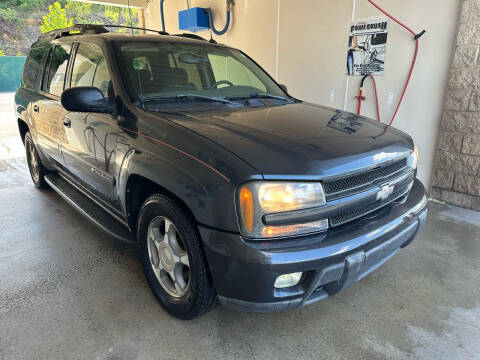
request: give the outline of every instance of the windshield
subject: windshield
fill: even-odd
[[[262,96],[284,100],[288,97],[267,74],[246,56],[237,50],[206,44],[197,44],[156,41],[158,42],[137,41],[118,43],[116,48],[126,70],[126,76],[134,97],[142,102],[152,100],[170,99],[211,100],[257,97]]]

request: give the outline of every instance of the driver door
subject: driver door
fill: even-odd
[[[116,119],[112,114],[88,113],[71,112],[67,114],[71,126],[67,128],[67,141],[65,145],[64,155],[67,170],[86,188],[105,203],[115,209],[119,207],[115,194],[116,172],[116,165],[115,161],[118,127]],[[113,89],[109,71],[103,51],[100,46],[94,43],[79,43],[75,55],[72,71],[70,87],[91,86],[98,88],[105,97],[114,97]]]

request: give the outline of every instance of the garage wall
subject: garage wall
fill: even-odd
[[[440,200],[459,206],[480,210],[480,76],[478,64],[478,58],[480,50],[480,0],[466,0],[463,5],[460,28],[450,75],[443,119],[441,127],[432,186],[432,195]]]
[[[231,28],[224,36],[213,36],[217,41],[242,49],[255,59],[280,82],[287,85],[291,94],[301,99],[324,105],[355,111],[360,78],[350,78],[347,92],[347,78],[345,74],[348,28],[353,12],[354,0],[235,0]],[[377,2],[417,31],[426,29],[427,33],[421,39],[420,52],[413,80],[394,125],[412,135],[421,152],[421,163],[419,167],[419,178],[429,187],[443,106],[448,72],[457,31],[461,0],[405,0],[401,1],[387,0]],[[382,117],[386,122],[391,118],[406,78],[414,49],[414,42],[409,34],[391,21],[387,49],[385,75],[377,79]],[[165,5],[166,30],[172,33],[178,32],[178,11],[187,8],[185,0],[166,0]],[[225,19],[225,0],[190,0],[191,6],[211,7],[217,28],[223,27]],[[145,11],[146,27],[160,28],[159,0],[151,0]],[[354,15],[356,19],[382,15],[365,0],[356,0]],[[371,84],[366,85],[367,100],[362,113],[371,117],[376,117]],[[392,105],[387,102],[389,91],[394,94]],[[200,32],[200,36],[209,37],[210,32]]]

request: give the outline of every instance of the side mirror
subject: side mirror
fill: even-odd
[[[108,113],[112,114],[116,112],[116,107],[114,102],[105,98],[102,92],[97,87],[73,87],[62,92],[61,99],[61,104],[67,111],[76,112]]]
[[[283,84],[279,84],[280,88],[286,93],[288,94],[288,90],[287,86]]]

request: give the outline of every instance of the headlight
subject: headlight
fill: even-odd
[[[417,146],[415,146],[414,149],[414,151],[409,155],[408,160],[408,166],[412,167],[410,168],[416,169],[418,164],[419,156],[419,152]]]
[[[280,182],[263,182],[258,181],[248,183],[241,187],[238,195],[240,226],[243,235],[252,238],[269,238],[303,234],[321,231],[328,228],[328,219],[319,219],[312,222],[296,221],[296,217],[305,219],[306,213],[309,209],[313,209],[321,206],[326,203],[323,189],[320,183]],[[265,219],[268,214],[282,214],[283,223],[268,224]]]

